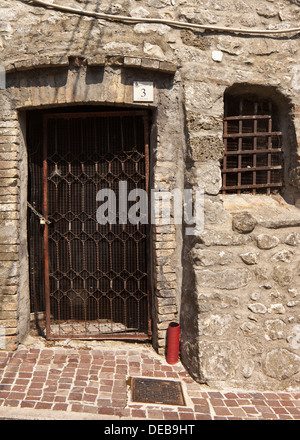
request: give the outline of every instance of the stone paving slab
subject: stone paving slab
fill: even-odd
[[[172,366],[167,364],[165,358],[157,354],[150,345],[124,344],[100,344],[88,349],[61,346],[46,347],[22,346],[14,352],[0,351],[0,418],[43,418],[115,419],[179,421],[198,420],[284,420],[300,420],[300,392],[288,392],[216,391],[195,382],[189,375],[180,362]],[[186,406],[138,403],[131,400],[130,377],[142,377],[180,381],[184,394]]]

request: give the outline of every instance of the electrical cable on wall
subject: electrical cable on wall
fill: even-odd
[[[300,33],[300,27],[281,29],[248,29],[224,27],[211,25],[205,25],[194,23],[189,23],[180,21],[156,18],[147,18],[132,17],[120,15],[115,15],[90,11],[55,4],[40,0],[26,0],[31,4],[54,9],[59,11],[77,14],[111,21],[115,21],[127,23],[151,23],[162,24],[178,28],[185,28],[195,30],[206,30],[230,33],[235,33],[260,35],[284,34],[289,33]]]

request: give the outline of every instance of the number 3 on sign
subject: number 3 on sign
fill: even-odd
[[[136,102],[153,102],[153,82],[138,81],[134,81],[133,86],[133,101]]]

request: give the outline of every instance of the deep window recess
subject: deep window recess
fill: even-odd
[[[221,166],[222,172],[222,186],[221,190],[223,194],[237,193],[268,194],[279,191],[283,185],[283,166],[282,133],[279,128],[279,120],[276,107],[270,100],[241,96],[228,96],[225,99],[224,130],[223,134],[224,144],[224,155]]]

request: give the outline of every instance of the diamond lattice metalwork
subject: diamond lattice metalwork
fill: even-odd
[[[145,337],[149,332],[149,304],[147,260],[147,252],[148,226],[143,224],[131,225],[118,223],[119,212],[117,207],[116,224],[100,225],[95,216],[100,203],[96,200],[97,192],[103,188],[113,189],[118,196],[119,180],[128,181],[128,193],[132,188],[148,189],[148,177],[146,173],[148,157],[147,130],[147,118],[145,113],[137,111],[83,114],[74,113],[66,114],[47,114],[44,118],[43,192],[43,213],[52,223],[44,227],[44,280],[46,304],[46,329],[49,338],[64,337],[95,337],[108,336]]]

